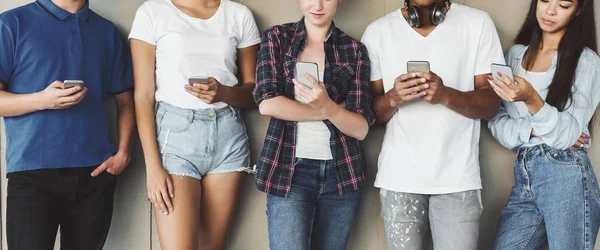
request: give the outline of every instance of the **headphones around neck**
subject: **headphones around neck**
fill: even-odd
[[[435,26],[440,25],[445,19],[447,13],[450,9],[451,0],[445,0],[445,2],[441,4],[437,3],[433,4],[430,11],[430,22]],[[410,26],[418,28],[422,26],[421,18],[422,16],[420,7],[415,5],[409,7],[408,1],[410,0],[405,0],[405,6],[402,11],[405,13],[405,17]]]

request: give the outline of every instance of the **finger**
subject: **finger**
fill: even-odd
[[[509,95],[503,90],[499,87],[494,84],[495,83],[491,83],[489,84],[493,87],[492,88],[499,97],[508,102],[511,102],[511,98],[509,98]]]
[[[426,84],[419,85],[408,89],[403,90],[401,93],[403,95],[413,95],[411,94],[416,93],[423,90],[427,90],[429,88],[429,84],[426,83]]]
[[[171,198],[169,196],[168,190],[163,190],[161,193],[162,197],[166,204],[166,208],[169,210],[165,210],[166,214],[167,214],[173,211],[173,206],[171,200]]]
[[[168,211],[165,202],[162,197],[161,191],[159,191],[155,194],[156,196],[157,202],[159,206],[160,212],[166,215],[168,215]]]
[[[404,74],[400,76],[396,79],[396,82],[404,82],[412,78],[413,78],[417,77],[417,73],[406,73],[408,74]]]
[[[583,132],[581,136],[587,139],[588,139],[592,138],[588,135],[584,133]]]
[[[108,168],[107,160],[94,170],[91,174],[91,176],[95,177],[99,175],[101,173],[107,170]],[[110,158],[109,159],[110,161]]]
[[[406,101],[410,101],[425,97],[426,95],[427,97],[427,92],[423,91],[415,94],[410,94],[405,96],[404,99]]]
[[[398,86],[400,87],[398,88],[405,89],[417,86],[418,85],[423,84],[427,82],[427,80],[423,78],[416,78],[409,80]]]
[[[296,93],[295,91],[296,94],[300,99],[306,101],[304,102],[309,102],[310,99],[311,101],[310,95],[307,93],[298,88],[295,89]]]
[[[301,90],[305,90],[306,91],[311,90],[308,87],[298,81],[299,80],[293,79],[294,86]]]
[[[507,93],[511,93],[512,91],[507,85],[505,82],[497,78],[494,78],[492,86],[493,85],[494,85],[498,87],[504,91],[508,95],[506,96],[511,96]]]
[[[508,88],[513,89],[518,89],[517,85],[506,75],[504,74],[498,73],[501,74],[501,78],[502,82],[504,82]]]
[[[167,186],[169,194],[171,198],[174,198],[174,188],[171,177],[169,176],[167,179]]]
[[[84,89],[72,95],[60,97],[58,100],[60,104],[64,103],[77,102],[81,101],[87,92],[87,90],[85,87]]]
[[[434,74],[430,73],[421,72],[417,72],[417,76],[421,78],[425,78],[427,81],[431,81],[434,77]]]
[[[309,79],[309,83],[310,81],[314,89],[315,88],[323,88],[323,86],[319,84],[319,82],[311,75],[307,72],[305,72],[305,76],[308,81]]]
[[[150,199],[152,203],[157,211],[160,211],[160,206],[158,204],[158,200],[156,199],[156,195],[152,194],[151,193],[151,197]]]
[[[70,96],[82,90],[83,89],[79,86],[72,87],[67,89],[62,89],[62,85],[61,87],[61,91],[59,96],[62,97]]]

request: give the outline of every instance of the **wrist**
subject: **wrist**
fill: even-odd
[[[331,100],[328,100],[327,104],[323,106],[323,107],[319,109],[319,113],[320,113],[328,119],[332,117],[336,114],[338,113],[339,109],[341,109],[341,107]]]
[[[388,92],[383,95],[384,103],[386,103],[389,107],[394,108],[398,107],[400,104],[401,103],[397,103],[390,95],[390,92]]]
[[[37,92],[30,95],[30,100],[33,104],[35,108],[35,110],[40,111],[46,110],[47,108],[47,107],[43,101],[42,92]]]
[[[452,99],[452,89],[448,87],[444,86],[443,89],[444,87],[443,93],[445,93],[443,97],[442,98],[440,103],[445,106],[449,106]]]
[[[219,87],[221,92],[221,96],[220,101],[225,103],[229,103],[230,95],[231,92],[233,87],[222,85],[220,86]]]

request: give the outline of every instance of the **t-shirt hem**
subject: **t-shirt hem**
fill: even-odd
[[[446,194],[463,192],[473,190],[481,190],[483,186],[479,185],[468,186],[456,187],[441,187],[429,188],[407,187],[394,187],[382,185],[375,183],[375,187],[386,190],[396,192],[406,193],[421,194],[433,195]]]
[[[241,44],[240,44],[236,47],[239,49],[241,49],[253,46],[261,43],[261,39],[255,39],[257,40],[252,40],[252,41]]]
[[[136,35],[131,35],[127,38],[130,40],[134,39],[139,40],[145,42],[154,46],[156,46],[156,45],[155,41],[152,41],[148,39],[146,39]]]

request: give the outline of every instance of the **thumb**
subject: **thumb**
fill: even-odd
[[[61,81],[57,80],[55,81],[49,85],[49,87],[56,88],[60,88],[62,89],[64,83]]]

